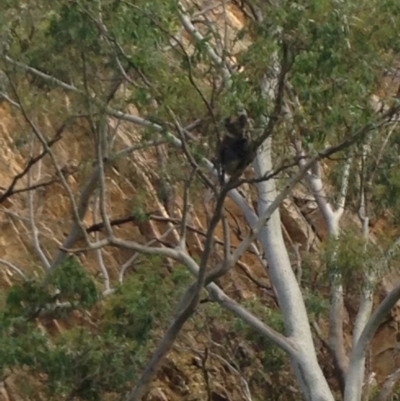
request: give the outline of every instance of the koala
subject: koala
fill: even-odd
[[[219,161],[223,172],[231,175],[243,168],[250,162],[251,150],[251,143],[246,134],[247,117],[243,114],[234,120],[230,116],[224,120],[224,125],[227,131],[219,147],[218,154]]]
[[[229,136],[235,138],[241,138],[245,136],[245,130],[247,123],[247,119],[246,115],[242,114],[239,117],[233,120],[232,119],[231,117],[225,118],[224,123],[224,125],[227,131],[227,136]]]

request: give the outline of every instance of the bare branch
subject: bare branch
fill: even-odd
[[[14,188],[18,181],[26,175],[30,168],[43,158],[47,153],[46,149],[40,153],[36,156],[29,159],[26,165],[21,172],[14,176],[12,181],[8,188],[0,195],[0,203],[1,203],[10,196],[15,193],[22,192],[30,189],[21,189],[15,190]],[[47,142],[48,147],[50,147],[56,143],[62,138],[62,134],[65,129],[69,124],[75,117],[72,119],[67,119],[56,132],[53,138]],[[37,187],[34,184],[31,188],[34,189]]]
[[[178,3],[182,11],[179,13],[181,21],[184,27],[189,34],[196,40],[203,43],[206,49],[208,54],[215,65],[221,69],[222,74],[224,82],[226,87],[230,87],[230,74],[229,70],[226,66],[224,61],[216,52],[195,27],[191,21],[190,17],[187,14],[185,8],[181,2]]]
[[[105,295],[111,293],[112,291],[110,284],[110,280],[107,268],[104,264],[104,260],[102,255],[102,251],[99,247],[99,249],[95,250],[96,259],[104,282],[104,288],[103,295]],[[94,203],[92,212],[92,216],[93,222],[96,222],[97,208],[97,203],[98,205],[97,199],[94,199]],[[95,240],[99,242],[99,233],[95,231]]]
[[[189,188],[194,178],[196,173],[196,169],[193,169],[188,180],[186,181],[185,182],[184,188],[183,205],[182,218],[181,222],[180,235],[179,246],[182,250],[186,248],[186,236],[187,222],[189,211]]]
[[[376,395],[374,398],[374,401],[390,401],[393,387],[400,379],[400,369],[397,369],[396,371],[389,376],[388,376],[386,380],[383,384],[380,391]]]
[[[357,401],[361,400],[361,393],[364,376],[364,366],[365,352],[373,337],[376,331],[399,299],[400,299],[400,285],[397,285],[384,299],[372,315],[361,334],[351,353],[349,369],[346,379],[346,384],[344,397],[344,401]]]
[[[80,218],[78,208],[74,196],[70,187],[64,175],[61,170],[53,153],[51,149],[40,130],[37,127],[30,118],[26,112],[18,96],[15,86],[11,81],[15,93],[17,97],[19,103],[21,107],[21,111],[25,119],[42,145],[46,152],[50,157],[52,161],[53,165],[62,184],[69,198],[72,208],[73,214],[76,220],[76,222],[81,232],[88,243],[89,243],[89,237],[88,237],[83,224]],[[50,268],[54,267],[53,262]],[[47,270],[50,271],[51,269]]]
[[[46,74],[42,72],[41,71],[27,65],[27,64],[16,61],[6,55],[5,54],[2,58],[8,63],[12,64],[13,65],[40,77],[47,81],[51,82],[55,85],[60,87],[66,90],[71,91],[77,92],[79,90],[74,86],[66,83],[48,74]],[[20,105],[20,102],[17,103]]]
[[[76,218],[73,224],[69,234],[62,244],[62,246],[54,258],[51,264],[51,268],[53,269],[59,265],[62,261],[66,255],[68,249],[72,248],[74,244],[82,238],[83,238],[81,225],[82,220],[84,217],[88,208],[90,199],[92,195],[98,186],[100,170],[97,165],[93,170],[89,178],[83,188],[80,195],[79,200],[77,204],[77,209],[78,221]],[[83,229],[88,232],[85,228]]]
[[[3,259],[0,259],[0,264],[2,264],[14,271],[25,281],[27,280],[27,278],[23,272],[16,266],[10,262],[7,261]]]
[[[105,195],[106,187],[104,169],[104,161],[105,155],[104,155],[106,136],[106,122],[103,118],[99,125],[97,135],[97,158],[99,170],[99,181],[100,203],[100,212],[105,229],[108,236],[113,236],[112,227],[108,215],[106,211],[106,204]]]
[[[39,258],[42,264],[47,271],[49,270],[51,266],[49,261],[45,255],[40,244],[39,233],[35,223],[34,198],[35,191],[33,190],[28,192],[28,198],[29,218],[32,234],[33,245],[35,252]],[[30,160],[33,156],[33,152],[34,140],[32,133],[30,144]],[[28,187],[32,186],[32,171],[33,170],[29,169],[28,174]]]
[[[133,263],[140,255],[140,254],[142,254],[137,252],[122,265],[120,269],[119,276],[119,282],[122,284],[124,276],[126,269],[130,267]],[[175,228],[173,227],[169,227],[159,238],[155,238],[146,243],[145,246],[149,247],[154,244],[161,241],[164,237],[168,236]]]

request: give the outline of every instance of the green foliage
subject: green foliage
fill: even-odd
[[[132,216],[139,222],[144,222],[149,220],[149,216],[148,215],[140,206],[136,206],[132,211]]]
[[[248,381],[253,399],[258,400],[265,399],[265,393],[272,399],[283,399],[293,400],[292,396],[286,392],[289,379],[284,373],[289,369],[287,357],[276,345],[257,333],[246,323],[215,303],[205,303],[206,312],[204,315],[200,313],[195,318],[196,327],[199,331],[203,330],[208,333],[211,327],[227,334],[219,335],[218,346],[215,350],[218,354],[223,350],[227,354],[236,368],[236,365]],[[244,307],[271,327],[280,332],[284,333],[284,326],[280,313],[264,304],[265,300],[254,297],[240,303]],[[199,322],[201,316],[205,317],[205,321]]]
[[[264,336],[256,332],[240,319],[235,318],[233,325],[233,330],[238,333],[242,334],[257,350],[257,355],[267,372],[274,373],[279,372],[287,361],[284,353],[273,343]],[[244,302],[244,306],[261,320],[277,331],[282,333],[284,331],[284,327],[282,317],[278,311],[271,309],[260,302],[256,297],[253,298]]]
[[[276,108],[273,96],[264,96],[261,85],[266,75],[271,77],[287,54],[287,84],[283,93],[285,104],[293,114],[293,128],[300,137],[306,150],[315,150],[344,138],[374,118],[369,102],[371,94],[377,91],[383,70],[400,50],[397,32],[400,24],[400,2],[392,0],[351,1],[307,0],[283,2],[276,8],[268,2],[257,2],[264,15],[264,20],[251,23],[239,31],[235,40],[249,36],[252,43],[234,54],[241,68],[232,70],[230,85],[222,88],[220,66],[211,61],[206,46],[220,41],[220,34],[209,27],[213,20],[196,25],[205,39],[184,42],[185,48],[177,44],[175,39],[181,27],[178,2],[174,0],[134,1],[68,0],[2,0],[0,4],[0,40],[9,39],[7,55],[68,84],[73,84],[77,91],[67,91],[69,107],[65,105],[65,93],[55,83],[2,61],[0,67],[5,70],[15,84],[28,114],[38,120],[59,121],[69,115],[105,115],[106,103],[123,114],[130,104],[143,116],[163,127],[160,133],[146,126],[140,133],[143,140],[167,138],[166,132],[174,129],[173,115],[183,127],[198,119],[208,120],[215,116],[211,129],[195,137],[188,145],[194,159],[201,166],[202,156],[208,156],[216,141],[215,128],[224,116],[236,113],[239,103],[247,109],[257,128],[262,117],[270,117]],[[150,258],[99,306],[99,297],[95,283],[74,258],[68,258],[51,276],[47,285],[31,279],[8,290],[4,308],[0,312],[0,368],[24,366],[43,379],[50,395],[56,398],[98,400],[104,391],[122,395],[145,360],[159,332],[165,327],[177,297],[191,277],[180,267],[169,275],[160,273],[162,258]],[[96,305],[103,313],[102,322],[93,328],[76,327],[53,338],[36,328],[31,322],[53,303],[55,289],[59,299],[71,305],[67,312],[78,309],[82,313]],[[374,256],[356,234],[344,233],[338,242],[329,243],[322,255],[330,273],[340,272],[348,283],[360,274]],[[374,212],[378,214],[389,207],[400,218],[400,176],[398,170],[398,139],[393,139],[377,173],[372,193]],[[209,310],[213,319],[224,318],[234,332],[240,334],[257,349],[259,358],[268,372],[280,372],[286,360],[280,350],[238,320],[221,314],[211,306]],[[244,305],[276,330],[283,331],[281,316],[254,298]],[[168,171],[159,175],[162,180],[170,176],[176,183],[186,178],[185,159],[174,151],[169,158]],[[132,215],[139,221],[146,221],[147,192],[139,188],[132,202]],[[325,312],[326,306],[320,295],[309,292],[305,295],[308,312],[316,318]],[[283,149],[289,141],[282,123],[286,116],[280,115],[275,140]],[[129,78],[122,96],[110,96],[111,87],[126,74]],[[14,131],[14,139],[16,148],[24,146],[27,140],[23,126]],[[341,170],[333,167],[330,177],[335,184],[340,183]],[[230,45],[218,54],[232,56]],[[374,151],[380,149],[381,139],[372,144]],[[350,191],[352,199],[357,199],[358,191]],[[304,272],[311,276],[311,267]]]
[[[7,312],[10,316],[19,317],[24,316],[22,317],[30,318],[35,315],[48,303],[52,302],[52,297],[48,290],[36,281],[32,280],[28,280],[20,284],[13,285],[8,291],[6,299],[6,308]]]
[[[325,257],[329,272],[332,273],[340,272],[342,274],[350,273],[353,271],[359,271],[363,266],[366,256],[363,251],[363,240],[361,236],[348,233],[343,233],[338,240],[331,239],[328,243],[326,249]]]
[[[46,336],[32,323],[28,322],[23,316],[15,317],[11,317],[7,310],[0,311],[0,377],[4,374],[5,369],[9,369],[18,366],[34,366],[40,356],[46,353],[48,348]]]
[[[55,340],[54,345],[50,351],[36,366],[36,370],[46,374],[49,394],[59,396],[75,396],[87,400],[99,400],[103,392],[120,392],[126,390],[127,383],[133,379],[135,370],[138,366],[138,349],[134,342],[124,341],[107,333],[96,334],[82,328],[77,328],[64,333]]]
[[[62,265],[53,272],[51,278],[51,282],[57,289],[60,293],[60,300],[67,300],[75,305],[78,305],[84,308],[89,308],[97,302],[98,298],[98,292],[95,284],[92,278],[83,268],[76,258],[72,257],[68,257],[62,264]]]
[[[381,254],[379,250],[371,244],[367,247],[363,237],[350,231],[343,232],[338,240],[332,240],[327,243],[326,248],[322,250],[321,257],[327,268],[326,274],[321,277],[324,281],[326,285],[336,273],[340,273],[344,284],[351,288],[358,285],[362,282],[362,274],[370,269],[376,268],[381,259]]]
[[[139,344],[145,343],[151,337],[150,333],[164,321],[171,314],[173,305],[182,288],[189,282],[190,275],[182,268],[178,268],[169,277],[158,271],[149,272],[149,266],[157,266],[161,265],[161,258],[157,257],[152,257],[132,275],[128,277],[124,284],[117,289],[114,295],[105,301],[104,310],[105,310],[103,319],[105,331],[110,331],[115,335],[121,337],[134,339]]]
[[[160,273],[150,274],[146,271],[149,267],[139,268],[137,273],[128,277],[124,285],[119,287],[113,297],[106,300],[105,308],[104,321],[106,331],[110,331],[118,336],[134,339],[139,343],[143,343],[147,341],[150,333],[156,325],[168,316],[171,311],[171,306],[168,302],[168,294],[171,288],[164,282]],[[157,256],[150,259],[152,265],[159,265],[161,261]]]
[[[329,309],[329,304],[327,300],[323,296],[318,293],[307,291],[305,298],[305,304],[311,321],[317,319],[322,316],[322,318]]]
[[[393,215],[393,223],[397,225],[400,221],[400,175],[397,167],[399,158],[399,148],[400,144],[398,135],[395,135],[388,145],[388,149],[385,152],[378,167],[373,165],[372,164],[370,174],[376,172],[374,184],[369,190],[371,191],[371,204],[372,212],[377,216],[387,215],[388,213]],[[380,147],[382,142],[376,143],[376,148]]]
[[[155,257],[149,259],[117,289],[115,293],[102,301],[102,321],[94,327],[77,326],[52,338],[49,334],[36,328],[29,320],[34,312],[38,311],[53,300],[47,288],[52,287],[59,288],[61,300],[68,300],[77,308],[83,310],[92,307],[98,298],[94,283],[74,258],[70,258],[51,275],[49,287],[40,286],[34,280],[14,286],[8,291],[4,308],[0,313],[0,376],[6,369],[23,367],[42,381],[48,397],[53,397],[58,400],[78,397],[83,400],[98,401],[107,392],[123,396],[136,376],[141,370],[148,357],[158,333],[166,324],[176,300],[191,278],[184,268],[177,266],[170,275],[161,275],[158,268],[161,264],[161,259]]]
[[[21,284],[16,284],[9,289],[6,299],[6,315],[17,318],[23,317],[29,320],[35,317],[48,306],[54,304],[54,288],[56,289],[58,300],[70,303],[70,310],[77,308],[87,308],[92,306],[98,301],[98,294],[96,286],[92,278],[82,267],[74,257],[68,257],[52,274],[46,285],[38,281],[33,279],[25,281]]]

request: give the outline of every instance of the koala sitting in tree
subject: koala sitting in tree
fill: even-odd
[[[247,116],[243,114],[233,120],[230,116],[224,120],[224,125],[227,131],[219,147],[218,154],[219,162],[222,168],[222,172],[231,175],[245,167],[250,161],[252,150],[251,142],[246,134]]]

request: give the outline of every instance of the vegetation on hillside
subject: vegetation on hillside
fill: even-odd
[[[0,108],[8,120],[0,132],[4,154],[0,205],[5,227],[1,264],[6,278],[0,310],[0,375],[2,382],[17,380],[19,394],[27,399],[88,400],[113,399],[262,400],[385,400],[396,391],[397,369],[374,382],[374,361],[366,354],[377,331],[400,297],[400,287],[397,282],[379,298],[382,279],[398,271],[399,173],[399,101],[400,3],[392,0],[265,2],[260,1],[92,0],[3,0],[0,5]],[[302,243],[296,243],[281,224],[279,210],[285,198],[304,221],[297,230],[309,233]],[[224,149],[227,127],[242,147]],[[234,169],[228,170],[222,156],[239,157]],[[320,219],[311,223],[306,208],[316,211]],[[384,228],[372,234],[371,227],[384,221]],[[197,390],[189,377],[200,374]],[[227,377],[224,389],[217,381]],[[240,125],[229,125],[239,117]]]

